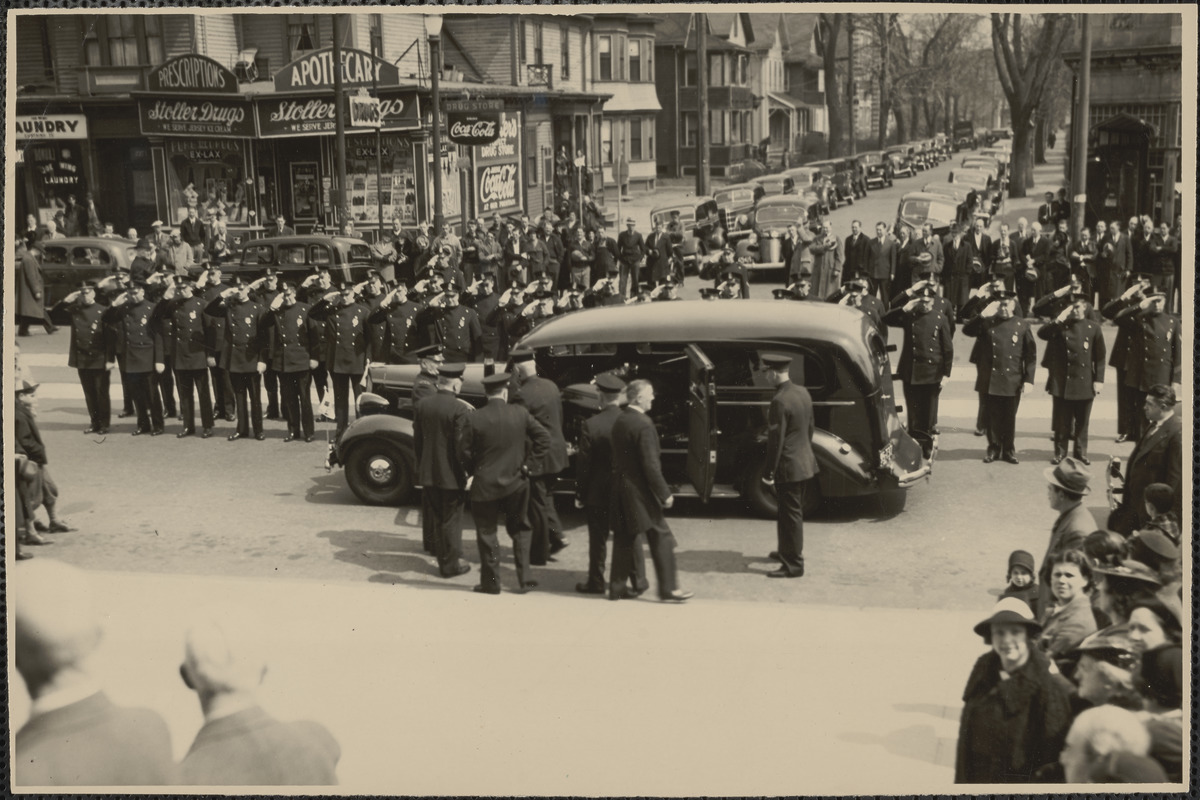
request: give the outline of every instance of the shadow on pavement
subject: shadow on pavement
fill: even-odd
[[[907,704],[901,704],[893,705],[894,710],[906,713],[913,713],[926,714],[938,718],[952,720],[956,720],[960,718],[961,708],[953,708],[946,706],[927,703]]]
[[[435,560],[424,552],[420,542],[411,541],[404,536],[377,531],[357,530],[323,531],[317,534],[318,538],[327,539],[337,550],[333,556],[337,560],[376,571],[399,574],[412,572],[433,576],[439,575]]]
[[[841,734],[838,739],[856,744],[881,746],[890,754],[920,761],[937,766],[953,768],[954,764],[957,744],[956,740],[948,737],[939,737],[931,725],[911,726],[882,735],[852,732]]]
[[[682,550],[676,552],[677,570],[695,573],[749,574],[755,571],[751,569],[751,565],[758,564],[773,569],[777,564],[764,553],[760,556],[749,556],[737,551],[703,550]],[[653,568],[648,549],[646,562],[648,575],[653,576]]]
[[[305,493],[305,501],[314,503],[340,505],[359,505],[359,502],[347,485],[344,476],[338,471],[333,473],[315,476],[311,479],[313,484]]]

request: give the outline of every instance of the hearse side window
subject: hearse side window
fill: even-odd
[[[810,351],[803,350],[799,352],[789,352],[794,357],[788,374],[792,382],[805,387],[813,394],[826,393],[832,389],[830,378],[826,371],[823,361]],[[790,351],[779,348],[762,347],[755,351],[756,359],[756,385],[762,380],[761,371],[761,355],[768,353],[786,353]]]
[[[349,257],[351,262],[368,262],[372,261],[372,255],[369,246],[361,244],[351,244],[349,251]]]
[[[67,263],[68,258],[66,249],[61,247],[49,247],[43,246],[43,255],[42,260],[43,264],[47,264],[62,265]]]
[[[333,263],[330,252],[329,247],[323,245],[315,244],[310,246],[309,251],[309,264],[324,265]]]
[[[271,264],[273,259],[273,250],[271,245],[248,245],[243,252],[242,263],[248,265]]]
[[[305,264],[305,246],[300,244],[295,245],[279,245],[278,258],[280,265],[301,265]]]
[[[72,252],[72,259],[75,264],[84,264],[94,266],[110,266],[112,262],[110,255],[105,251],[99,248],[79,247]]]

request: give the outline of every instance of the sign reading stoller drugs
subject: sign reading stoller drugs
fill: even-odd
[[[504,107],[503,100],[468,100],[464,101],[449,101],[445,103],[449,140],[456,144],[471,146],[486,145],[494,142],[500,137],[500,117]]]
[[[252,107],[242,100],[200,99],[193,97],[182,96],[174,98],[150,98],[142,97],[138,99],[139,123],[142,135],[254,137],[255,133]]]
[[[334,97],[324,97],[277,97],[261,101],[257,105],[259,135],[264,138],[315,135],[333,135],[336,130]],[[415,91],[391,92],[379,98],[379,116],[383,132],[420,129],[420,121],[417,95]]]

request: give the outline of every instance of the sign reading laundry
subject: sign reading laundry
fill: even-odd
[[[287,98],[276,98],[260,101],[257,108],[259,135],[263,137],[277,137],[334,134],[336,129],[333,97]],[[379,114],[383,131],[415,130],[421,126],[416,92],[383,94],[379,103]]]
[[[180,98],[139,98],[138,103],[140,128],[143,135],[218,136],[251,137],[255,136],[252,109],[250,105],[240,100],[203,100]]]

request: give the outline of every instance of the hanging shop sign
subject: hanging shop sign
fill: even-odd
[[[194,54],[188,54],[170,60],[150,72],[148,78],[148,91],[159,93],[238,93],[238,82],[236,77],[231,71],[211,58]]]
[[[254,137],[255,131],[252,107],[242,100],[202,99],[178,96],[174,97],[143,97],[138,99],[139,122],[142,135]]]
[[[336,132],[335,109],[333,97],[274,97],[257,103],[257,114],[259,134],[263,138],[318,135],[331,135]],[[379,115],[383,131],[415,130],[420,128],[418,97],[415,91],[383,93],[379,99]]]
[[[333,88],[335,76],[333,52],[331,47],[310,52],[285,65],[274,77],[276,91],[287,92],[314,89]],[[363,51],[344,47],[341,52],[342,80],[344,88],[380,86],[396,86],[399,82],[399,71],[397,66]]]
[[[449,140],[456,144],[471,146],[492,144],[500,137],[500,119],[504,106],[503,100],[464,100],[446,102],[444,106],[448,127]]]
[[[359,129],[378,129],[381,125],[381,102],[378,98],[362,95],[352,95],[347,97],[349,115],[349,127]]]
[[[39,141],[81,139],[88,139],[87,120],[84,114],[49,114],[45,115],[29,116],[20,115],[15,117],[13,127],[16,141]]]

